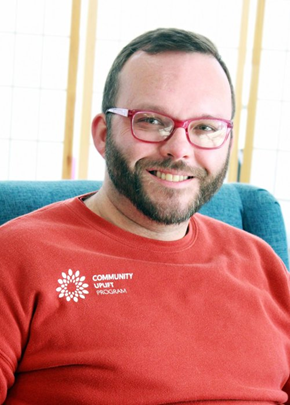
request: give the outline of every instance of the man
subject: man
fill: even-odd
[[[287,403],[290,392],[289,283],[285,267],[267,244],[257,238],[195,212],[221,187],[227,168],[232,139],[232,119],[234,112],[234,96],[229,74],[214,45],[202,36],[176,29],[159,29],[138,37],[122,50],[109,73],[104,92],[103,113],[96,116],[92,125],[94,144],[107,163],[103,186],[99,192],[52,205],[3,226],[1,230],[1,296],[0,397],[7,404],[146,404],[209,403],[262,404]]]

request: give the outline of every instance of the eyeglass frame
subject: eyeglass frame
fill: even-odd
[[[172,137],[174,133],[177,128],[181,128],[185,129],[186,135],[188,140],[191,145],[199,149],[206,150],[213,150],[221,148],[225,143],[229,137],[230,133],[233,128],[233,121],[219,118],[215,117],[199,117],[191,119],[183,120],[177,120],[166,114],[160,113],[156,111],[150,110],[125,109],[125,108],[112,107],[106,110],[104,114],[112,113],[121,116],[130,118],[131,126],[130,124],[132,136],[140,142],[149,143],[159,143],[168,141]],[[150,141],[141,139],[136,136],[133,129],[133,117],[138,113],[150,113],[159,114],[172,120],[174,124],[174,126],[170,135],[164,139],[159,141]],[[222,144],[216,147],[205,147],[197,145],[191,141],[189,135],[188,131],[188,127],[191,122],[201,120],[206,118],[211,120],[224,122],[227,126],[227,132]]]

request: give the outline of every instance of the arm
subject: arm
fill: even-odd
[[[15,240],[11,238],[0,228],[0,301],[1,305],[0,316],[0,403],[3,403],[6,397],[8,389],[12,386],[15,380],[14,375],[28,339],[33,305],[33,295],[29,288],[28,273],[23,264],[24,260],[19,259],[20,255]]]

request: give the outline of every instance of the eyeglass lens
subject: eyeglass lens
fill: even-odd
[[[161,114],[150,112],[137,112],[134,116],[132,122],[132,127],[134,134],[138,139],[150,142],[161,142],[167,139],[172,133],[175,126],[174,121],[170,118]],[[205,148],[215,148],[222,145],[228,132],[227,124],[222,121],[205,118],[205,119],[192,120],[188,126],[188,135],[191,142],[196,145]]]

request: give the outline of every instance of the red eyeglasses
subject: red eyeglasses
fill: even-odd
[[[168,140],[173,134],[176,128],[184,128],[189,142],[195,147],[202,149],[218,149],[226,142],[233,127],[233,122],[229,120],[219,119],[221,118],[203,117],[185,120],[177,120],[167,115],[152,111],[135,110],[131,110],[120,108],[110,108],[105,112],[119,115],[125,117],[129,117],[131,121],[131,131],[133,136],[140,141],[150,143],[159,143]]]

